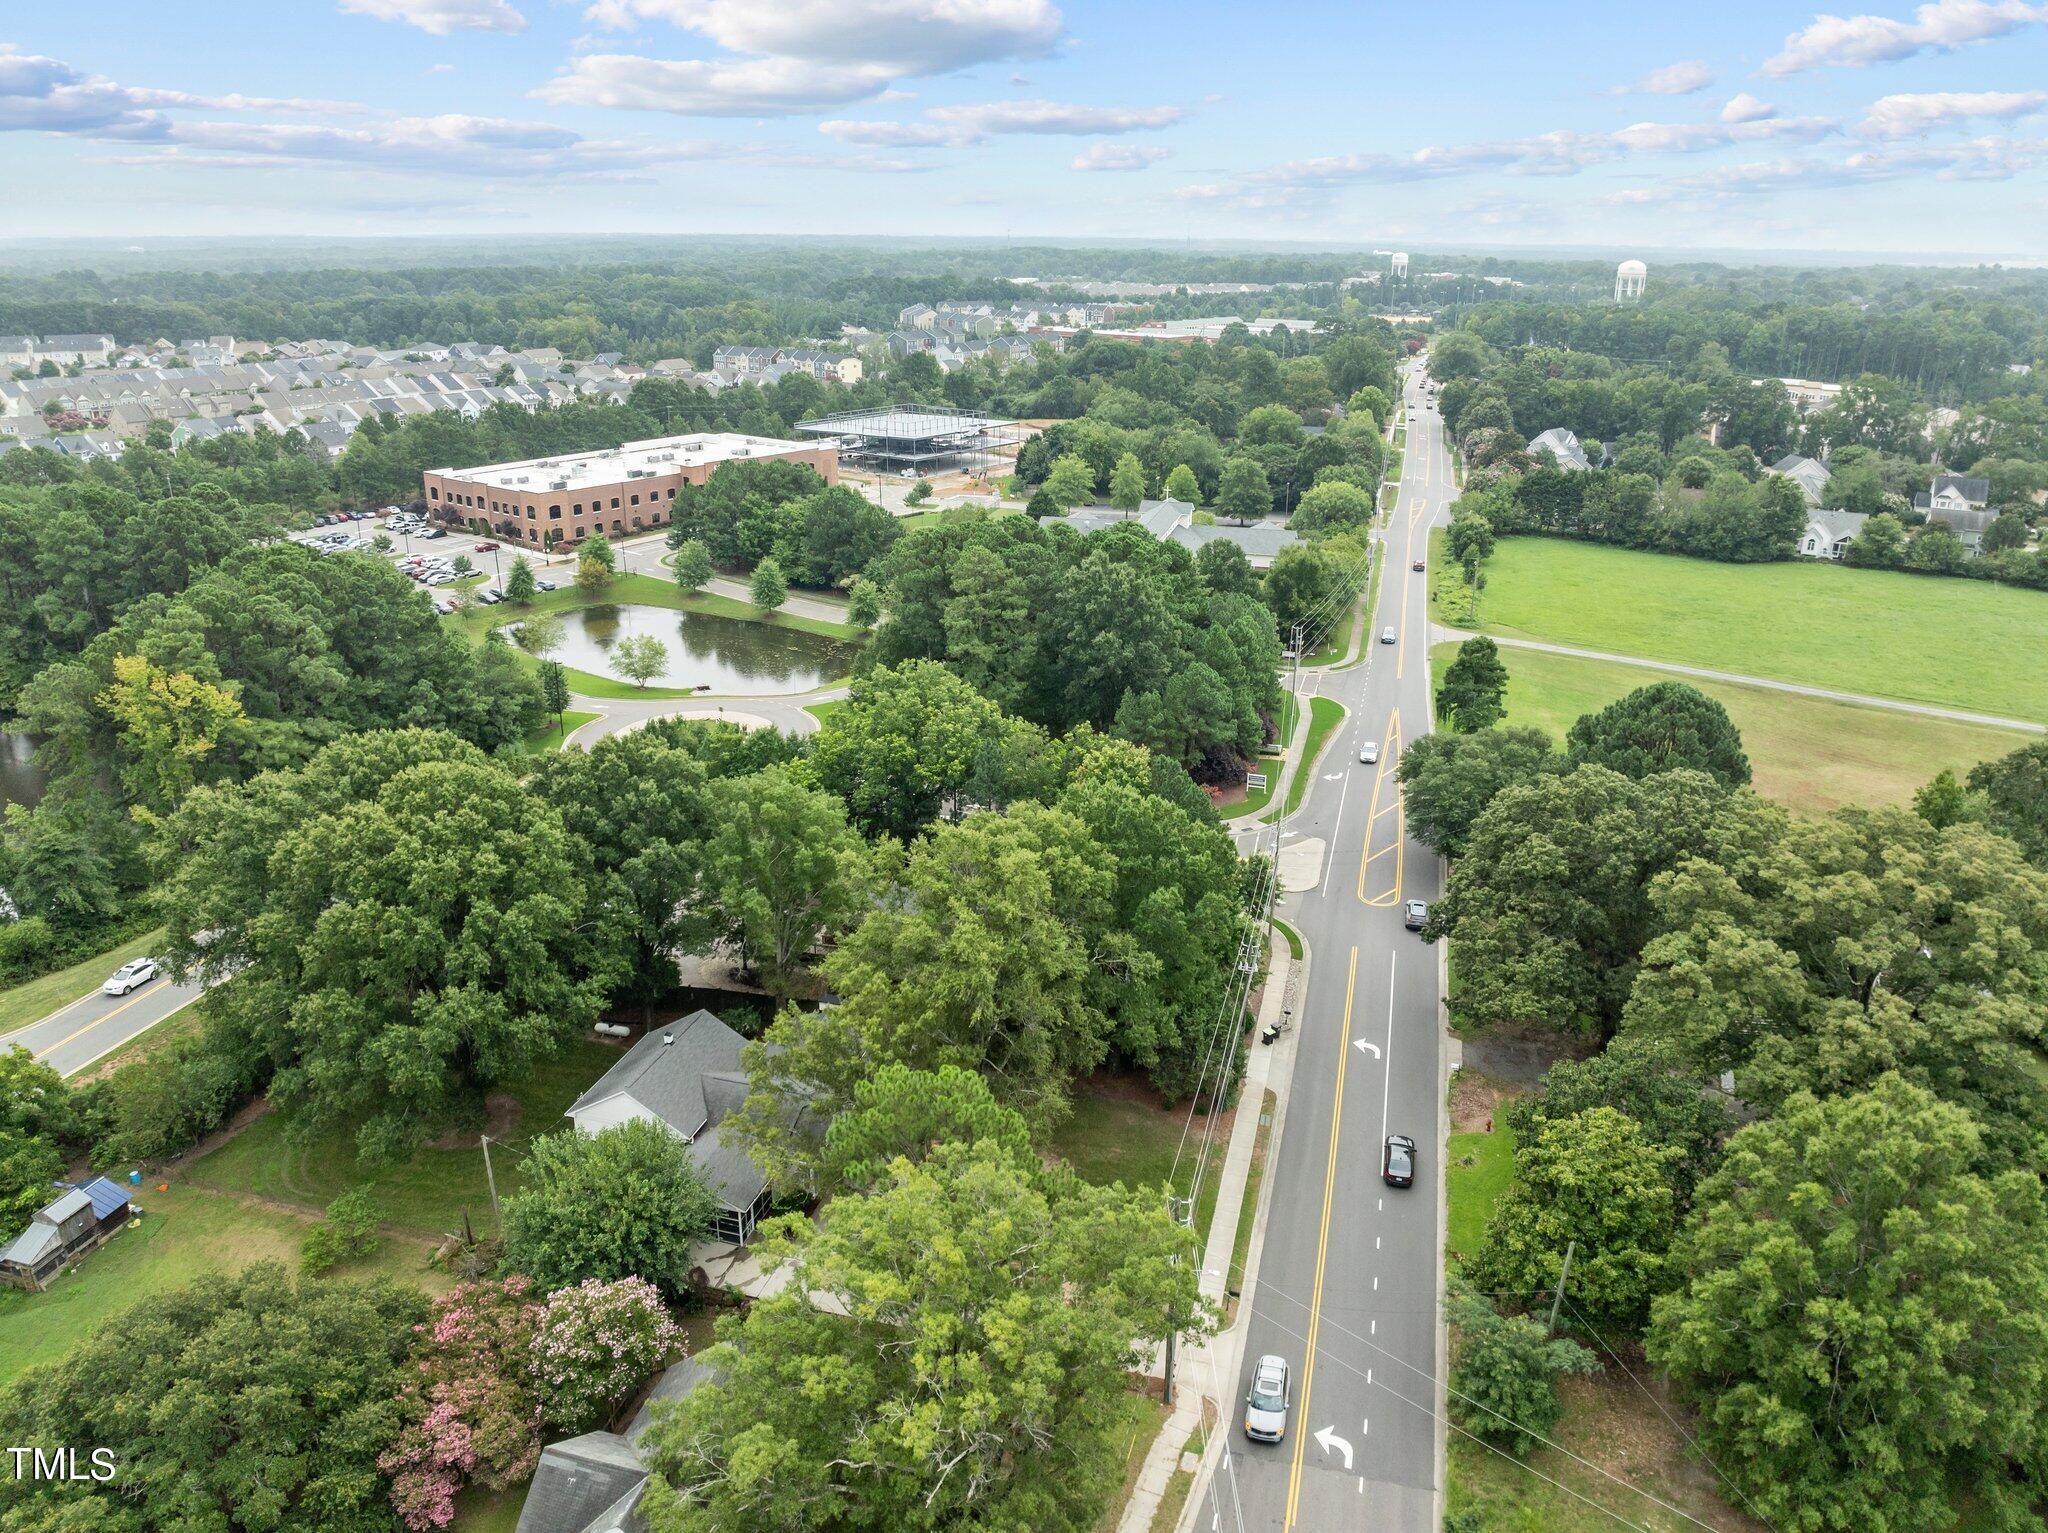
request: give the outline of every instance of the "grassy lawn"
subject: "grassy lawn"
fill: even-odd
[[[566,743],[567,737],[583,724],[601,716],[598,712],[569,710],[564,713],[558,721],[550,720],[524,738],[516,749],[516,753],[522,755],[536,755],[549,753],[561,749]]]
[[[1116,1442],[1124,1451],[1125,1471],[1122,1485],[1097,1526],[1097,1533],[1114,1533],[1120,1524],[1151,1446],[1166,1423],[1168,1413],[1165,1407],[1150,1395],[1131,1391],[1122,1400],[1122,1417],[1112,1429]]]
[[[466,1489],[457,1497],[451,1533],[514,1533],[531,1481],[495,1492],[477,1485]]]
[[[1280,932],[1286,942],[1292,959],[1298,962],[1303,956],[1303,944],[1299,933],[1290,925],[1283,921],[1275,920],[1273,924]]]
[[[1119,1182],[1128,1188],[1166,1186],[1188,1117],[1186,1107],[1163,1108],[1147,1083],[1136,1077],[1100,1077],[1076,1083],[1072,1112],[1051,1135],[1050,1149],[1068,1162],[1085,1181],[1104,1186]],[[1213,1214],[1220,1170],[1228,1138],[1220,1123],[1213,1137],[1194,1218],[1197,1244],[1205,1242]],[[1184,1197],[1191,1185],[1204,1119],[1198,1114],[1187,1132],[1187,1145],[1173,1189]]]
[[[279,1200],[318,1212],[341,1191],[367,1186],[387,1220],[435,1236],[459,1229],[465,1209],[480,1236],[495,1230],[481,1147],[472,1142],[462,1147],[428,1146],[402,1162],[380,1167],[363,1166],[356,1158],[352,1128],[336,1128],[301,1144],[289,1134],[286,1115],[274,1112],[258,1120],[190,1167],[187,1176],[203,1187]],[[519,1188],[523,1147],[533,1138],[567,1126],[562,1114],[580,1093],[619,1058],[619,1050],[579,1038],[555,1058],[539,1066],[512,1094],[519,1108],[502,1135],[493,1134],[492,1163],[501,1200]]]
[[[1292,813],[1299,805],[1315,773],[1320,755],[1330,736],[1341,725],[1347,711],[1332,699],[1318,696],[1311,699],[1310,720],[1306,742],[1280,812],[1282,816]]]
[[[1914,792],[1945,767],[1963,776],[1971,765],[2021,748],[2031,737],[2017,732],[1736,684],[1664,675],[1642,667],[1531,651],[1506,650],[1501,654],[1508,670],[1507,723],[1541,728],[1560,741],[1577,717],[1596,710],[1632,690],[1666,678],[1684,681],[1724,705],[1741,735],[1758,791],[1800,814],[1818,816],[1846,803],[1874,806],[1909,803]],[[1432,650],[1432,669],[1439,672],[1456,651],[1447,643]]]
[[[22,1028],[95,991],[113,971],[129,960],[149,953],[163,939],[164,931],[159,927],[107,952],[0,992],[0,1036]]]
[[[1971,580],[1852,569],[1810,561],[1733,565],[1551,539],[1503,538],[1486,568],[1487,584],[1478,604],[1481,625],[1492,632],[1847,691],[2048,722],[2048,667],[2035,663],[2048,623],[2048,594]]]
[[[1260,1191],[1266,1167],[1273,1113],[1277,1103],[1277,1094],[1271,1089],[1264,1091],[1247,1180],[1241,1200],[1226,1284],[1227,1289],[1234,1290],[1241,1286]]]
[[[805,705],[805,711],[809,713],[822,722],[846,706],[849,699],[838,698]]]
[[[1495,1203],[1510,1181],[1513,1161],[1513,1138],[1503,1118],[1497,1118],[1494,1131],[1453,1132],[1448,1138],[1446,1167],[1447,1253],[1452,1258],[1476,1253],[1481,1243],[1485,1226]]]
[[[110,1317],[155,1294],[217,1274],[230,1273],[258,1260],[278,1260],[295,1266],[303,1233],[312,1221],[280,1211],[251,1206],[234,1197],[175,1180],[166,1194],[147,1183],[138,1195],[145,1212],[143,1221],[88,1255],[41,1294],[0,1287],[0,1386],[28,1367],[60,1359]],[[335,1269],[334,1277],[390,1276],[434,1289],[446,1284],[427,1264],[428,1242],[386,1238],[373,1256]]]

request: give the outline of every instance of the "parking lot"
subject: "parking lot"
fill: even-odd
[[[502,579],[518,549],[503,547],[494,539],[463,530],[431,526],[423,515],[388,507],[379,513],[324,514],[310,530],[291,534],[292,540],[324,553],[365,553],[389,558],[393,564],[431,593],[437,607],[446,612],[460,604],[454,595],[439,590],[471,576],[483,576],[482,584],[469,593],[485,605],[501,601]],[[543,571],[545,561],[528,556],[536,566],[540,589],[554,589],[554,584]],[[388,548],[378,548],[378,537],[388,540]],[[457,559],[467,559],[467,567],[458,567]]]

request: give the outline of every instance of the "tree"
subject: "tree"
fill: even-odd
[[[237,789],[195,792],[166,827],[167,962],[181,972],[236,976],[208,999],[214,1018],[275,1069],[271,1099],[296,1114],[299,1133],[354,1119],[359,1152],[372,1159],[409,1149],[504,1082],[519,1079],[593,1022],[624,969],[621,918],[582,869],[583,856],[552,806],[523,790],[513,771],[444,735],[344,737],[300,772],[269,774]]]
[[[1594,762],[1636,779],[1681,768],[1703,772],[1730,788],[1748,785],[1752,775],[1738,732],[1721,704],[1682,682],[1662,682],[1634,690],[1598,712],[1580,717],[1567,733],[1567,753],[1575,763]]]
[[[1186,1239],[1151,1193],[1094,1188],[997,1144],[940,1145],[919,1165],[899,1158],[874,1192],[837,1199],[829,1223],[784,1222],[764,1251],[789,1274],[787,1288],[720,1322],[720,1343],[703,1357],[712,1375],[648,1430],[641,1447],[654,1473],[644,1505],[656,1533],[720,1533],[858,1527],[929,1533],[964,1527],[1082,1533],[1096,1524],[1123,1471],[1120,1420],[1128,1370],[1170,1331],[1204,1330],[1209,1320],[1197,1296],[1195,1263],[1172,1260]],[[830,1294],[836,1314],[815,1302]]]
[[[1988,816],[1988,805],[1984,796],[1965,788],[1952,769],[1945,768],[1913,795],[1913,810],[1937,830],[1970,820],[1982,821]]]
[[[880,667],[854,680],[845,706],[832,714],[813,738],[812,767],[820,784],[843,799],[853,822],[870,836],[888,834],[907,841],[938,814],[948,798],[962,792],[1002,733],[1002,715],[995,705],[938,663],[916,659],[895,667]]]
[[[11,1444],[87,1444],[110,1453],[119,1470],[110,1480],[11,1477],[0,1485],[0,1512],[11,1526],[86,1528],[132,1533],[199,1522],[235,1533],[303,1526],[369,1530],[390,1525],[378,1460],[398,1430],[402,1361],[426,1305],[416,1288],[385,1283],[294,1283],[275,1263],[260,1263],[185,1287],[152,1292],[148,1303],[105,1320],[57,1362],[24,1372],[0,1401],[0,1431]]]
[[[1374,498],[1371,490],[1344,480],[1331,479],[1320,482],[1303,492],[1289,525],[1301,533],[1326,529],[1342,530],[1364,526],[1371,522],[1374,512]]]
[[[13,1129],[0,1129],[0,1227],[19,1233],[27,1225],[34,1213],[54,1199],[53,1185],[65,1174],[65,1158],[52,1141]]]
[[[1969,789],[1984,795],[1991,826],[2017,843],[2025,856],[2038,865],[2048,866],[2048,742],[2035,742],[1994,760],[1980,763],[1970,769],[1968,780]]]
[[[864,578],[856,579],[849,589],[847,607],[848,621],[865,630],[871,630],[881,618],[882,602],[880,590],[874,581]]]
[[[1201,505],[1202,499],[1199,481],[1186,463],[1178,463],[1167,475],[1164,484],[1164,497],[1193,505]]]
[[[1062,1114],[1070,1076],[1098,1065],[1107,1053],[1111,1028],[1092,978],[1085,933],[1109,928],[1110,877],[1085,830],[1074,818],[1037,806],[1015,806],[1007,816],[986,815],[937,828],[910,846],[898,892],[872,909],[827,957],[821,973],[840,1003],[815,1013],[784,1010],[749,1056],[750,1091],[743,1130],[780,1184],[806,1180],[816,1147],[787,1110],[795,1102],[820,1123],[853,1104],[855,1085],[883,1062],[932,1071],[949,1064],[983,1071],[1000,1099],[1043,1127]]]
[[[379,1242],[380,1211],[367,1188],[357,1187],[336,1196],[327,1207],[325,1219],[308,1230],[301,1244],[300,1270],[309,1275],[321,1275],[340,1262],[359,1258],[374,1252]]]
[[[1602,1052],[1585,1060],[1560,1059],[1542,1074],[1540,1094],[1517,1098],[1506,1114],[1517,1144],[1534,1143],[1546,1125],[1600,1107],[1614,1108],[1635,1120],[1649,1144],[1677,1152],[1669,1170],[1680,1208],[1689,1207],[1694,1186],[1719,1159],[1721,1138],[1734,1126],[1730,1110],[1719,1098],[1705,1090],[1700,1066],[1672,1043],[1624,1031]]]
[[[515,641],[521,650],[539,659],[544,659],[560,647],[566,638],[566,629],[563,619],[553,613],[538,612],[523,619],[511,629]]]
[[[931,1072],[892,1062],[854,1086],[852,1106],[829,1123],[818,1162],[819,1189],[826,1193],[878,1191],[889,1184],[897,1162],[920,1163],[941,1146],[957,1143],[983,1143],[1001,1147],[1021,1162],[1033,1152],[1029,1127],[1022,1115],[998,1102],[982,1074],[950,1064]]]
[[[1026,505],[1026,514],[1035,520],[1041,522],[1048,518],[1062,516],[1066,509],[1047,487],[1041,486],[1029,498]]]
[[[1698,1408],[1702,1447],[1736,1478],[1762,1518],[1800,1529],[1935,1528],[1952,1525],[1951,1487],[1968,1484],[1996,1515],[2019,1516],[2041,1448],[2040,1394],[2048,1383],[2048,1216],[2038,1178],[2030,1168],[1987,1177],[1978,1172],[1979,1134],[1968,1113],[1890,1075],[1863,1092],[1824,1100],[1802,1092],[1731,1139],[1722,1166],[1700,1186],[1698,1215],[1671,1255],[1680,1286],[1655,1304],[1647,1351]]]
[[[589,1135],[570,1127],[534,1140],[525,1161],[523,1186],[503,1202],[505,1265],[551,1290],[592,1279],[644,1278],[673,1298],[688,1289],[689,1246],[709,1232],[717,1207],[684,1141],[651,1119],[635,1118]]]
[[[465,576],[473,572],[474,564],[467,554],[457,554],[452,561],[452,567],[457,576]]]
[[[1931,521],[1916,529],[1908,541],[1904,557],[1904,568],[1928,573],[1957,574],[1965,568],[1971,556],[1958,534],[1944,523]]]
[[[921,506],[928,503],[932,497],[932,490],[929,480],[919,479],[905,496],[905,504],[909,506]]]
[[[1676,1202],[1670,1170],[1680,1151],[1648,1142],[1637,1120],[1614,1108],[1600,1105],[1569,1116],[1540,1121],[1534,1140],[1517,1146],[1512,1183],[1493,1208],[1481,1249],[1466,1267],[1469,1280],[1481,1291],[1531,1295],[1557,1288],[1568,1243],[1575,1246],[1566,1297],[1573,1310],[1594,1327],[1634,1329],[1647,1317],[1650,1300],[1662,1287],[1665,1253],[1675,1230]]]
[[[236,688],[211,685],[186,672],[171,672],[138,655],[116,655],[113,660],[114,683],[97,698],[117,732],[117,751],[124,784],[131,802],[157,815],[169,811],[193,788],[200,768],[220,740],[242,723],[243,711]]]
[[[1435,733],[1422,735],[1403,750],[1398,771],[1409,830],[1440,855],[1455,860],[1463,854],[1474,823],[1502,789],[1565,770],[1565,761],[1553,750],[1549,736],[1539,729],[1510,727],[1486,729],[1473,734]]]
[[[664,641],[652,634],[628,634],[614,644],[609,657],[610,668],[617,675],[643,689],[652,680],[666,673],[669,661],[669,649]]]
[[[1844,550],[1844,562],[1857,567],[1880,568],[1898,568],[1903,564],[1905,555],[1905,533],[1897,518],[1888,513],[1880,512],[1869,517],[1858,534]]]
[[[1508,674],[1493,640],[1482,636],[1463,641],[1452,663],[1446,667],[1437,698],[1438,713],[1458,731],[1467,733],[1485,729],[1498,722],[1504,715]]]
[[[787,602],[788,596],[788,585],[778,561],[772,558],[763,559],[756,567],[750,581],[750,600],[757,610],[766,615],[771,614]]]
[[[559,730],[571,699],[565,668],[558,661],[542,660],[538,667],[544,709],[556,717]]]
[[[682,542],[675,550],[671,563],[672,572],[677,583],[682,589],[692,592],[699,591],[713,579],[714,569],[709,549],[701,539],[691,538]]]
[[[579,546],[575,578],[578,588],[596,596],[608,590],[617,573],[616,551],[602,533],[594,533]]]
[[[1209,590],[1221,594],[1256,595],[1258,587],[1258,577],[1243,550],[1234,542],[1219,539],[1202,544],[1196,556],[1196,570]]]
[[[2029,529],[2025,518],[2017,511],[2009,507],[2002,510],[1981,535],[1980,544],[1981,551],[1987,554],[2026,548],[2029,537]]]
[[[1665,924],[1649,899],[1654,879],[1694,858],[1721,865],[1738,857],[1782,823],[1782,813],[1755,799],[1728,795],[1714,780],[1696,772],[1669,772],[1637,782],[1595,764],[1501,788],[1474,822],[1442,896],[1432,908],[1425,936],[1450,936],[1459,955],[1460,983],[1452,999],[1453,1014],[1465,1025],[1521,1023],[1609,1036],[1619,1023],[1645,946]]]
[[[1096,474],[1086,459],[1074,454],[1067,454],[1055,460],[1041,490],[1063,511],[1093,501],[1096,491]]]
[[[1521,1458],[1545,1440],[1562,1411],[1555,1384],[1566,1374],[1592,1374],[1600,1367],[1592,1354],[1573,1340],[1551,1337],[1545,1326],[1526,1316],[1503,1314],[1482,1296],[1454,1292],[1448,1308],[1456,1329],[1449,1402],[1452,1417],[1467,1430]]]
[[[601,1429],[612,1414],[679,1350],[683,1334],[670,1318],[659,1290],[642,1278],[628,1277],[608,1282],[592,1278],[549,1294],[535,1326],[530,1363],[534,1390],[548,1424],[567,1434]]]
[[[504,580],[504,594],[507,601],[516,605],[530,604],[538,594],[536,579],[532,566],[524,554],[517,554]]]
[[[1265,468],[1257,461],[1248,457],[1231,457],[1224,464],[1215,499],[1215,510],[1243,524],[1267,515],[1273,510],[1274,498]]]
[[[1143,467],[1136,455],[1126,452],[1119,457],[1111,473],[1109,498],[1111,505],[1127,514],[1137,511],[1145,497],[1145,475]]]
[[[821,937],[837,933],[858,913],[864,900],[865,847],[859,832],[848,824],[844,804],[832,794],[806,784],[788,767],[772,767],[750,776],[727,778],[710,784],[708,802],[715,829],[705,850],[703,881],[707,902],[722,935],[759,974],[764,988],[781,1000],[803,988],[806,959]]]

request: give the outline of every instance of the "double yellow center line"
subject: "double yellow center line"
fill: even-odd
[[[1310,1305],[1302,1385],[1293,1454],[1291,1462],[1283,1533],[1296,1525],[1310,1409],[1335,1181],[1337,1170],[1347,1062],[1350,1049],[1348,1041],[1354,1001],[1358,948],[1351,948],[1342,1029],[1340,1036],[1335,1087],[1318,1243]]]

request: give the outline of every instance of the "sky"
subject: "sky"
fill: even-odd
[[[1353,246],[1576,245],[1600,248],[1904,252],[2048,260],[2048,2],[1947,0],[1867,11],[1729,0],[1711,6],[1299,0],[1267,5],[1191,0],[102,0],[91,8],[16,5],[0,18],[0,236],[472,234],[486,244],[525,234],[738,233],[1311,241]]]

